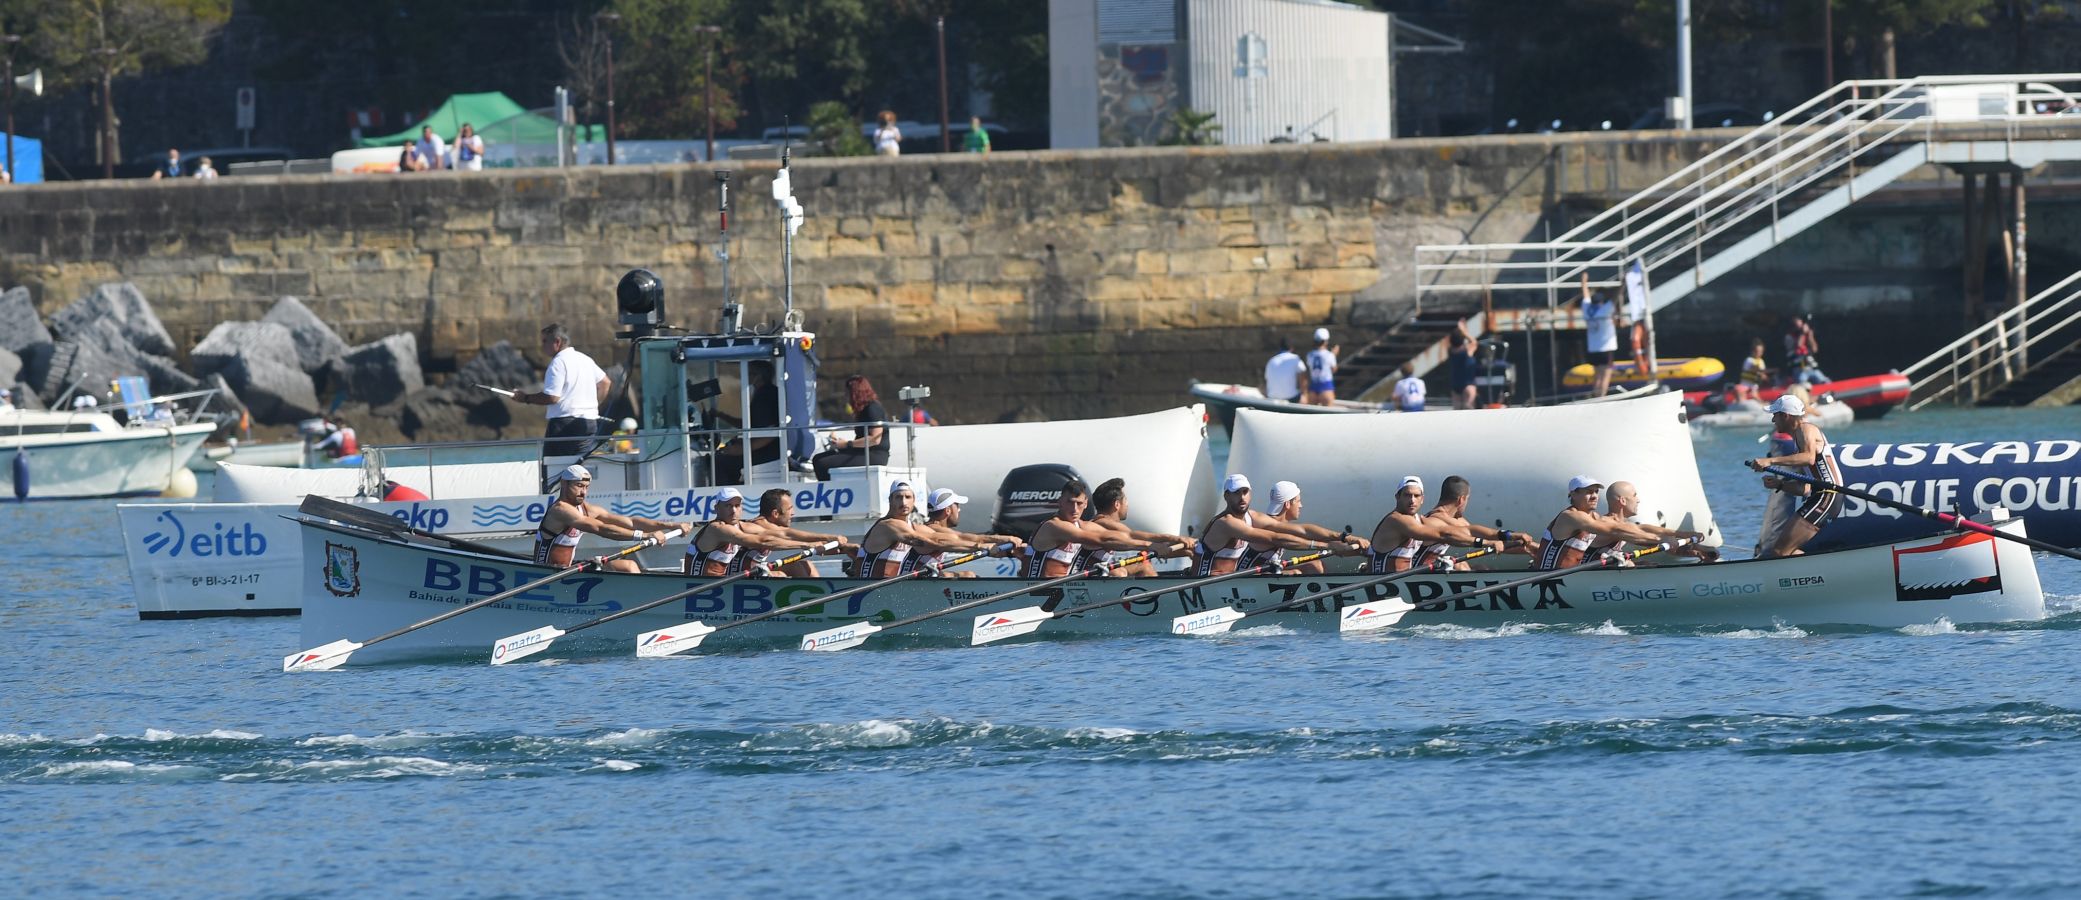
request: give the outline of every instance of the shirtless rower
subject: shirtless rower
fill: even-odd
[[[1425,518],[1421,513],[1425,490],[1421,477],[1407,474],[1396,491],[1396,507],[1380,520],[1373,532],[1367,573],[1383,574],[1406,571],[1416,566],[1427,545],[1470,547],[1486,547],[1499,552],[1505,548],[1502,538],[1483,538],[1466,526],[1438,523]]]
[[[1631,482],[1615,480],[1606,490],[1606,517],[1632,523],[1654,535],[1661,541],[1672,541],[1680,539],[1701,539],[1704,533],[1670,528],[1660,525],[1635,521],[1642,511],[1637,490]],[[1718,551],[1694,543],[1677,549],[1675,554],[1697,558],[1709,562],[1718,560]],[[1618,548],[1620,541],[1605,539],[1593,544],[1593,550],[1609,550]],[[1625,562],[1621,567],[1630,567],[1630,562]]]
[[[1436,505],[1424,517],[1425,522],[1443,527],[1456,527],[1468,530],[1475,538],[1503,541],[1507,552],[1536,553],[1536,543],[1529,533],[1511,531],[1478,524],[1467,519],[1466,514],[1471,501],[1471,484],[1463,476],[1451,475],[1442,481]],[[1446,542],[1432,542],[1424,545],[1416,560],[1417,565],[1427,565],[1449,554],[1452,545]],[[1472,567],[1464,562],[1456,562],[1453,571],[1470,571]]]
[[[1278,481],[1271,491],[1271,514],[1274,521],[1265,526],[1277,530],[1298,529],[1299,536],[1331,543],[1334,555],[1353,556],[1366,552],[1371,544],[1345,531],[1341,532],[1300,522],[1300,513],[1303,507],[1297,484],[1290,481]],[[1319,559],[1286,568],[1289,574],[1320,575],[1327,571]]]
[[[693,532],[691,524],[623,516],[586,502],[592,473],[581,465],[572,464],[555,475],[557,495],[538,524],[534,538],[533,559],[538,564],[567,567],[573,564],[581,533],[589,533],[614,541],[637,541],[648,537],[650,532],[677,529],[684,535]],[[603,567],[607,571],[638,573],[642,567],[633,558],[609,560]]]
[[[1758,472],[1773,465],[1805,469],[1801,474],[1823,483],[1840,484],[1839,471],[1830,443],[1817,425],[1805,420],[1806,404],[1798,397],[1787,392],[1769,405],[1775,431],[1790,436],[1794,448],[1790,454],[1748,460],[1747,465]],[[1774,546],[1766,549],[1764,558],[1802,554],[1802,548],[1841,507],[1840,495],[1837,491],[1816,489],[1799,482],[1766,475],[1761,481],[1766,488],[1806,497]]]
[[[760,512],[757,516],[744,522],[745,527],[767,536],[784,538],[799,541],[812,541],[820,545],[838,542],[837,554],[849,556],[857,551],[857,545],[842,535],[819,533],[793,527],[795,508],[790,490],[783,488],[773,488],[762,493]],[[810,559],[801,559],[787,564],[780,569],[787,576],[797,578],[811,578],[817,576]],[[769,549],[746,550],[752,556],[754,565],[763,565],[773,552]]]
[[[1599,537],[1643,545],[1659,544],[1661,538],[1639,525],[1599,514],[1596,510],[1598,496],[1605,486],[1595,479],[1585,475],[1577,475],[1568,484],[1569,505],[1550,522],[1534,569],[1545,571],[1571,567],[1586,561]]]
[[[994,550],[990,543],[943,535],[925,526],[912,524],[909,517],[916,511],[916,500],[909,482],[898,481],[891,485],[888,512],[874,523],[861,539],[855,552],[856,566],[855,577],[884,579],[914,571],[919,562],[913,556],[923,557],[948,552],[993,551],[993,555],[1006,555],[1003,550]]]
[[[969,498],[946,488],[932,490],[927,499],[927,520],[924,527],[948,539],[981,542],[1004,548],[1006,552],[1016,551],[1024,542],[1014,536],[968,533],[957,530],[962,506],[969,502]],[[972,571],[945,571],[942,566],[944,551],[920,554],[918,564],[931,566],[947,576],[969,578],[978,577]]]
[[[1144,540],[1083,519],[1091,498],[1081,482],[1072,479],[1064,482],[1056,515],[1039,524],[1024,550],[1026,563],[1021,574],[1027,578],[1056,578],[1096,566],[1102,561],[1101,551],[1145,551],[1183,555],[1182,549],[1169,542]],[[1100,574],[1119,574],[1110,570]]]
[[[1276,520],[1271,517],[1253,514],[1249,508],[1251,487],[1247,478],[1239,472],[1227,476],[1222,484],[1225,508],[1209,522],[1195,548],[1195,574],[1201,576],[1218,575],[1256,566],[1274,560],[1282,550],[1310,551],[1332,549],[1329,545],[1301,535],[1294,529],[1274,527]],[[1355,545],[1345,544],[1345,550]]]
[[[820,546],[820,541],[797,540],[765,532],[742,521],[743,495],[736,487],[721,487],[712,506],[714,520],[704,524],[689,543],[683,565],[684,573],[713,577],[733,575],[748,571],[762,575],[767,553],[774,550],[811,549]]]
[[[1170,552],[1160,552],[1159,556],[1169,558],[1188,555],[1193,542],[1190,538],[1180,535],[1151,532],[1134,529],[1125,522],[1128,506],[1123,479],[1114,478],[1100,484],[1092,493],[1092,509],[1094,513],[1091,523],[1112,532],[1140,540],[1172,545]],[[1113,570],[1115,574],[1136,577],[1148,577],[1158,574],[1150,561],[1143,561]],[[1115,550],[1112,555],[1117,558],[1125,554]]]

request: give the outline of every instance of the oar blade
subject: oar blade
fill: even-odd
[[[334,669],[345,663],[353,652],[365,645],[343,639],[284,657],[283,672],[322,671]]]
[[[675,626],[643,633],[636,637],[636,655],[640,658],[661,658],[697,648],[708,635],[713,633],[718,629],[696,621],[688,621]]]
[[[1245,614],[1230,605],[1216,609],[1193,613],[1177,617],[1172,620],[1171,633],[1178,635],[1201,635],[1226,633],[1231,630],[1236,622],[1245,618]]]
[[[502,638],[493,645],[490,663],[495,666],[510,663],[546,650],[556,638],[563,636],[566,632],[553,626],[545,626],[535,630]]]
[[[805,651],[826,652],[841,651],[859,646],[873,635],[883,630],[880,626],[861,621],[805,635],[801,640],[800,649]]]
[[[1000,612],[983,614],[975,617],[971,635],[972,644],[977,646],[1034,632],[1043,623],[1053,618],[1052,614],[1038,605]]]
[[[1352,633],[1378,630],[1397,624],[1414,606],[1397,598],[1392,598],[1362,603],[1347,607],[1339,615],[1339,633]]]

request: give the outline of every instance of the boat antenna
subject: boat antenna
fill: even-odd
[[[721,264],[721,277],[723,301],[720,334],[734,334],[738,330],[741,311],[731,294],[729,269],[730,259],[728,238],[729,200],[729,184],[731,173],[725,169],[714,173],[719,192],[719,209],[720,237],[717,256]]]
[[[784,323],[794,320],[792,302],[792,238],[802,223],[803,209],[793,195],[790,170],[791,152],[791,135],[784,116],[784,144],[780,160],[780,168],[773,181],[772,194],[780,215],[783,228],[783,282]]]

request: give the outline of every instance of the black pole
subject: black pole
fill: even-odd
[[[101,82],[101,88],[103,112],[101,126],[104,180],[114,180],[114,147],[112,99],[110,93],[112,78],[107,68],[108,60],[104,59]],[[104,48],[108,55],[112,55],[113,51]]]
[[[950,151],[950,128],[948,108],[947,79],[945,37],[945,16],[939,16],[936,20],[936,33],[938,64],[942,154]]]
[[[706,26],[702,30],[709,32],[710,36],[704,57],[704,111],[706,139],[704,160],[714,163],[715,149],[713,103],[713,70],[712,65],[715,41],[720,28],[716,26]]]
[[[610,34],[606,40],[607,89],[608,93],[606,106],[607,128],[606,140],[607,146],[607,162],[611,167],[616,162],[615,139],[616,126],[613,53],[613,42]]]
[[[5,135],[6,145],[5,156],[6,170],[11,184],[15,171],[15,165],[13,145],[14,129],[12,113],[14,100],[14,79],[12,67],[12,59],[15,47],[21,39],[17,34],[0,35],[0,42],[6,43],[5,76]]]

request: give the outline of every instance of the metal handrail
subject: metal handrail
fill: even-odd
[[[1907,406],[1911,410],[1919,410],[1947,396],[1961,400],[1968,385],[1976,390],[1981,377],[2000,367],[2019,377],[2027,371],[2030,348],[2081,320],[2081,271],[2077,271],[2018,305],[1998,315],[1901,371],[1911,379],[1911,394],[1929,386],[1933,392]],[[2072,305],[2076,308],[2057,324],[2045,325],[2045,320]],[[2011,346],[2006,336],[2017,330],[2029,335]],[[1947,371],[1949,378],[1936,378]],[[2015,370],[2020,362],[2024,371]],[[1972,366],[1973,360],[1985,360]]]

